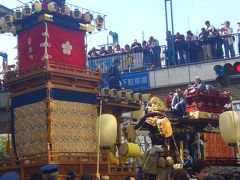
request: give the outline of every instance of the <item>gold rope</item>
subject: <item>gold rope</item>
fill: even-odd
[[[100,109],[99,116],[98,131],[98,144],[97,159],[97,174],[99,174],[99,169],[100,155],[100,137],[101,131],[100,133],[101,126],[101,122],[102,108],[102,98],[100,101]]]
[[[52,134],[51,129],[51,114],[50,116],[51,112],[51,106],[50,104],[52,100],[51,95],[51,88],[48,87],[47,90],[46,107],[47,105],[47,127],[48,131],[47,129],[48,132],[47,141],[49,144],[50,146],[52,143],[52,137],[51,132]]]

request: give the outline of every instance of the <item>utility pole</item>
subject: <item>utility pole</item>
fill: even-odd
[[[144,40],[144,31],[142,31],[142,43]]]
[[[166,38],[168,38],[167,33],[168,35],[169,28],[168,13],[168,5],[170,6],[170,10],[171,24],[172,30],[171,28],[172,32],[172,39],[171,37],[172,43],[171,41],[172,45],[172,51],[173,55],[172,56],[174,65],[176,64],[175,57],[175,45],[174,45],[175,43],[174,30],[173,15],[172,0],[164,0],[165,6],[165,13],[166,29]],[[168,58],[170,58],[170,51],[168,51]]]

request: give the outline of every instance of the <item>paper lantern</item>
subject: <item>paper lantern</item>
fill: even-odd
[[[22,14],[23,18],[25,16],[30,16],[32,13],[32,11],[30,7],[29,6],[25,6],[22,10]]]
[[[83,17],[84,17],[84,19],[86,23],[90,23],[93,19],[93,15],[91,13],[87,12],[86,12]]]
[[[157,126],[161,135],[167,138],[171,136],[172,136],[172,127],[170,122],[168,118],[164,117],[165,118],[159,119],[157,121]]]
[[[42,4],[38,3],[40,2],[35,2],[34,4],[33,2],[32,8],[32,12],[40,12],[42,9]]]
[[[220,116],[219,120],[219,124],[221,136],[224,142],[229,143],[233,143],[240,142],[240,113],[239,113],[235,111],[227,111],[223,113]]]
[[[56,3],[54,2],[50,2],[48,5],[48,10],[51,12],[56,12],[58,9],[58,7]]]
[[[118,90],[114,89],[110,89],[109,93],[111,98],[116,98],[118,94]]]
[[[104,18],[102,16],[98,15],[96,19],[95,17],[95,25],[97,30],[100,31],[102,28],[103,30]]]
[[[103,88],[102,87],[100,94],[101,92],[101,96],[104,97],[108,97],[110,95],[109,92],[109,88],[107,87]]]
[[[90,24],[85,24],[79,23],[80,27],[79,26],[80,29],[88,32],[91,33],[94,31],[94,26]]]
[[[5,22],[7,26],[11,26],[13,22],[13,15],[6,15],[5,17],[4,15]]]
[[[134,101],[139,102],[141,99],[141,93],[134,93]]]
[[[113,115],[109,114],[103,114],[100,119],[100,116],[97,120],[96,130],[97,142],[99,138],[99,124],[101,124],[100,126],[100,146],[111,146],[116,142],[117,132],[117,122],[116,118]],[[100,122],[101,119],[101,123]]]
[[[16,10],[13,15],[15,22],[17,20],[21,20],[22,18],[22,12],[20,10]]]
[[[126,157],[131,157],[135,158],[139,156],[140,156],[140,148],[137,144],[131,143],[126,143],[126,142],[122,144],[119,149],[120,153],[121,156]]]
[[[148,94],[142,94],[141,98],[144,103],[147,103],[149,101],[150,95]]]
[[[61,7],[61,13],[65,15],[69,15],[70,13],[70,8],[66,5],[65,5]]]
[[[72,13],[72,17],[79,19],[82,18],[82,15],[80,11],[78,10],[80,9],[75,9]]]
[[[118,98],[121,100],[125,100],[126,98],[126,91],[125,90],[122,90],[118,91]]]
[[[92,33],[94,30],[94,26],[90,24],[88,25],[87,26],[87,32]]]
[[[2,18],[0,18],[0,31],[3,32],[3,30],[5,27],[5,20]]]
[[[133,101],[134,97],[134,93],[130,91],[127,91],[126,94],[126,99],[129,101]]]

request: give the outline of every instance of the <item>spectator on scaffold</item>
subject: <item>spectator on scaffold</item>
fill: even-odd
[[[96,57],[100,56],[99,50],[94,47],[88,52],[88,55],[92,57]]]
[[[223,58],[223,51],[222,44],[223,46],[223,41],[222,37],[221,37],[219,32],[218,29],[214,29],[211,33],[210,37],[211,41],[210,39],[212,54],[213,59],[219,59]]]
[[[212,54],[211,50],[210,39],[209,40],[210,35],[208,31],[207,32],[205,28],[202,28],[201,31],[200,35],[199,33],[199,38],[202,45],[203,51],[204,60],[208,60],[212,59]]]
[[[187,117],[186,108],[186,99],[182,91],[180,91],[182,90],[178,88],[177,90],[176,88],[176,92],[172,100],[171,106],[174,114],[177,116],[179,116],[185,118]]]
[[[109,54],[113,54],[114,53],[114,49],[113,51],[112,46],[108,46],[108,51],[107,49],[108,53]]]
[[[121,53],[121,51],[122,53],[121,48],[119,44],[117,44],[115,49],[114,52],[117,53]]]
[[[190,62],[194,62],[198,60],[198,54],[197,43],[198,37],[191,32],[191,30],[189,30],[188,32],[187,30],[186,41],[188,46],[187,50],[188,48],[188,51]]]
[[[147,70],[153,65],[151,56],[149,48],[147,47],[147,43],[148,42],[144,41],[142,43],[143,56],[143,60],[144,66]]]
[[[206,27],[206,31],[208,31],[211,35],[211,32],[216,28],[210,24],[210,21],[206,21],[205,23]]]
[[[195,79],[195,84],[192,86],[196,89],[199,89],[203,91],[206,90],[206,85],[201,79],[199,76],[196,76]]]
[[[130,46],[127,44],[125,46],[124,52],[131,52]]]
[[[215,30],[215,27],[211,25],[209,21],[206,21],[205,23],[206,27],[207,28],[205,28],[208,33],[209,31],[209,41],[211,48],[212,57],[213,59],[217,58],[217,37],[218,33],[216,28]]]
[[[122,85],[121,80],[122,80],[120,71],[119,70],[120,60],[118,59],[117,58],[114,62],[112,69],[111,67],[110,77],[109,88],[111,89],[116,88],[114,89],[120,90],[121,88],[121,83]]]
[[[139,43],[138,43],[137,39],[134,39],[134,41],[131,45],[131,49],[133,52],[137,52],[141,50],[142,48],[141,44]]]
[[[172,35],[171,31],[168,31],[166,37],[167,35],[166,39],[167,43],[167,50],[166,50],[167,64],[166,62],[167,66],[172,66],[176,64],[177,63],[173,61],[173,49],[175,45],[173,41],[174,35]]]
[[[238,25],[237,29],[238,37],[238,52],[240,55],[240,21],[238,21],[237,25]]]
[[[108,53],[105,48],[104,46],[100,48],[100,55],[103,56],[108,54]]]
[[[224,41],[223,39],[224,42],[225,56],[227,58],[231,57],[229,55],[229,50],[232,58],[233,57],[235,57],[235,53],[233,45],[234,43],[234,37],[232,36],[233,30],[230,26],[230,22],[229,21],[225,21],[224,24],[221,29],[221,35],[225,36],[224,37]]]
[[[182,64],[186,63],[186,61],[184,57],[184,52],[186,48],[186,43],[183,35],[182,35],[178,32],[177,32],[175,37],[175,41],[176,53],[177,57],[176,62],[177,60],[176,64]]]
[[[148,41],[147,44],[148,48],[149,47],[151,55],[152,55],[152,59],[154,67],[154,68],[158,68],[161,67],[160,59],[160,55],[161,51],[159,44],[159,41],[152,36],[151,36]]]

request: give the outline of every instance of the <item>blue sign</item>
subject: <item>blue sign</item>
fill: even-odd
[[[135,89],[141,90],[150,88],[150,83],[149,72],[137,72],[139,73],[134,73],[124,74],[120,77],[122,77],[122,87],[126,89],[130,89],[137,90]],[[109,78],[104,78],[105,83],[106,82],[109,82]]]

